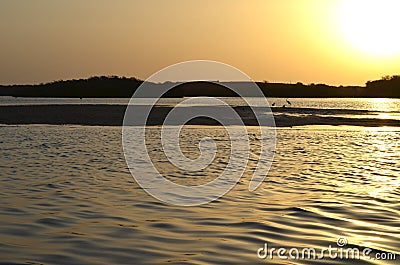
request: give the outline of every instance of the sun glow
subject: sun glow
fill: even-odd
[[[380,57],[384,56],[386,57],[400,55],[400,36],[398,33],[398,27],[400,24],[400,18],[399,14],[400,6],[400,1],[396,0],[343,0],[340,5],[338,12],[340,24],[340,31],[346,40],[353,48],[366,54]]]

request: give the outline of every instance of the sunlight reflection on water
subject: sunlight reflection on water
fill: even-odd
[[[295,129],[281,128],[277,130],[277,149],[271,170],[261,187],[254,193],[248,192],[248,182],[251,176],[251,168],[257,163],[257,132],[249,131],[255,135],[252,141],[253,150],[246,173],[233,190],[215,202],[197,207],[179,207],[166,205],[149,196],[135,184],[126,166],[121,147],[121,129],[117,127],[61,126],[3,126],[1,130],[1,179],[0,226],[2,237],[0,249],[3,264],[20,263],[69,264],[212,264],[261,264],[266,262],[257,258],[256,250],[266,242],[277,247],[325,247],[336,242],[337,236],[346,236],[351,244],[370,247],[375,250],[397,252],[400,238],[400,184],[400,131],[381,128],[371,130],[367,128],[318,126],[300,127]],[[196,157],[198,150],[194,142],[201,136],[215,137],[220,148],[212,166],[204,171],[187,175],[165,165],[164,157],[159,154],[157,141],[149,141],[153,159],[168,176],[178,182],[190,181],[194,183],[211,178],[223,170],[229,149],[224,140],[224,129],[216,127],[189,127],[182,131],[182,143],[188,157]],[[326,264],[344,264],[346,261],[326,260]],[[371,259],[364,264],[387,264]],[[288,261],[273,260],[271,264],[288,264]],[[157,126],[149,129],[151,133],[157,133]]]

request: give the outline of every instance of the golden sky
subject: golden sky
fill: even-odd
[[[241,70],[257,81],[267,80],[271,82],[292,82],[363,85],[367,80],[378,79],[384,75],[400,74],[400,43],[398,35],[400,0],[266,0],[262,1],[222,0],[145,0],[141,1],[121,0],[114,1],[96,0],[37,0],[33,1],[13,0],[1,0],[0,5],[0,84],[35,83],[62,79],[83,78],[95,75],[116,75],[133,76],[143,79],[171,64],[194,59],[214,60],[229,64]]]

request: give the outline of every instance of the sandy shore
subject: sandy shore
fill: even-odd
[[[20,105],[18,106],[0,106],[0,124],[56,124],[96,125],[103,126],[122,126],[124,115],[126,109],[126,105]],[[311,109],[279,108],[273,108],[275,122],[277,127],[285,127],[311,125],[345,125],[375,127],[380,126],[400,126],[400,121],[391,119],[360,118],[344,117],[331,117],[328,115],[322,116],[308,113]],[[152,111],[147,125],[162,125],[166,114],[174,107],[166,106],[157,106]],[[235,109],[242,118],[245,125],[257,125],[257,122],[248,107],[235,107]],[[216,121],[205,118],[196,118],[188,123],[194,125],[219,125]],[[294,115],[292,114],[300,111],[308,115]],[[237,122],[233,121],[231,125],[237,125]]]

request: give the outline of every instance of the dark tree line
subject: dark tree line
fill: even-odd
[[[0,86],[0,96],[31,97],[75,97],[79,98],[94,97],[131,97],[136,90],[143,82],[136,78],[132,78],[113,76],[97,76],[86,79],[60,80],[48,83],[33,85],[18,85]],[[331,86],[324,84],[310,84],[306,85],[301,83],[292,84],[260,82],[257,83],[265,95],[269,97],[385,97],[400,98],[400,76],[396,75],[394,76],[386,76],[379,80],[372,81],[368,81],[365,86]],[[179,85],[163,96],[168,97],[201,96],[238,96],[228,89],[222,86],[207,82],[193,82]],[[149,83],[149,89],[158,89],[167,84],[159,84]],[[240,88],[241,83],[232,82],[230,84]]]
[[[34,97],[76,97],[80,98],[87,97],[131,97],[134,90],[143,82],[135,78],[131,78],[112,76],[96,76],[85,79],[61,80],[42,84],[34,85],[18,85],[4,86],[0,87],[0,95]]]
[[[385,97],[400,98],[400,75],[395,75],[393,76],[385,76],[381,78],[383,79],[372,81],[368,81],[366,84],[366,88],[367,96],[371,96],[373,95],[376,97]]]

